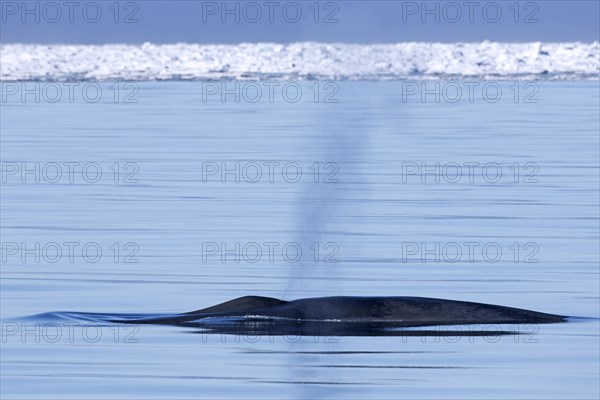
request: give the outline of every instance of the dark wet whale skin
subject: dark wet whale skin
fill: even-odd
[[[287,301],[267,297],[253,296],[244,296],[218,305],[190,312],[168,316],[145,318],[127,321],[130,323],[153,324],[185,324],[213,317],[283,318],[301,321],[334,321],[364,323],[393,323],[397,326],[416,326],[472,324],[553,323],[566,322],[566,317],[522,309],[488,304],[431,298],[411,297],[364,297],[344,296],[309,298]]]

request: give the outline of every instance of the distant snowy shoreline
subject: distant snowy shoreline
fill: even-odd
[[[600,47],[598,42],[588,43],[503,43],[491,42],[469,43],[427,43],[409,42],[393,44],[337,44],[303,42],[288,44],[262,43],[248,43],[233,45],[163,44],[123,45],[119,44],[99,45],[59,45],[1,44],[0,80],[4,81],[25,80],[59,81],[70,80],[180,80],[237,79],[322,79],[345,80],[436,79],[471,78],[497,80],[581,80],[598,79],[600,72]]]

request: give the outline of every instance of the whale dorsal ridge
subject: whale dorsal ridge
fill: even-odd
[[[211,313],[226,312],[234,311],[239,312],[249,311],[255,309],[285,304],[289,302],[274,298],[258,296],[244,296],[203,309],[197,310],[185,314]]]

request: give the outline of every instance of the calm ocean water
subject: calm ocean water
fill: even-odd
[[[1,398],[296,398],[489,398],[593,399],[599,397],[599,100],[598,82],[506,82],[475,86],[471,99],[466,81],[442,82],[436,99],[435,82],[361,82],[306,82],[275,86],[270,99],[268,83],[239,83],[240,102],[216,84],[197,82],[77,83],[70,99],[68,86],[27,83],[41,97],[3,94],[1,115],[2,221],[1,315],[2,319]],[[248,294],[286,298],[337,295],[425,296],[491,303],[577,317],[567,324],[507,327],[527,334],[461,338],[450,333],[440,337],[283,337],[191,334],[191,328],[86,324],[85,314],[37,314],[53,312],[166,313],[189,311]],[[224,89],[236,92],[234,81]]]

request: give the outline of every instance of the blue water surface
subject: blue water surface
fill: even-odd
[[[73,97],[50,102],[47,96],[5,96],[1,111],[2,205],[1,315],[2,319],[1,396],[6,399],[205,398],[354,398],[593,399],[599,394],[599,82],[498,82],[483,91],[481,82],[470,99],[464,82],[441,82],[439,90],[421,96],[421,82],[296,82],[282,93],[280,81],[272,98],[241,81],[239,91],[231,81],[226,88],[235,94],[207,95],[215,87],[202,82],[125,82],[96,84],[102,96],[98,100],[76,88]],[[576,317],[566,324],[504,327],[526,334],[482,337],[459,337],[451,334],[433,337],[297,337],[194,334],[190,328],[100,324],[67,313],[173,313],[193,310],[249,294],[291,299],[326,295],[417,296],[484,302]]]

